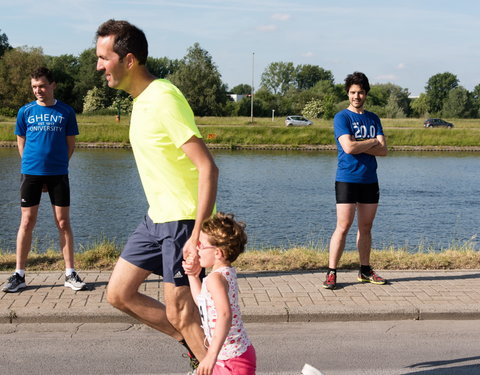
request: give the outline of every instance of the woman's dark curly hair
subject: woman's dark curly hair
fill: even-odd
[[[226,259],[230,262],[235,261],[240,254],[244,252],[247,241],[247,236],[245,230],[245,223],[236,221],[233,214],[227,214],[219,212],[203,222],[201,230],[208,236],[211,244],[221,249]]]

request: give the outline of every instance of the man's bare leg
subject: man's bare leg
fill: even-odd
[[[358,204],[357,215],[358,228],[357,237],[357,247],[359,252],[360,264],[365,266],[370,265],[370,259],[372,238],[371,231],[378,206],[378,204]]]
[[[151,272],[138,267],[128,262],[122,258],[119,258],[110,279],[107,290],[107,301],[116,308],[134,317],[143,323],[172,337],[178,341],[182,340],[183,336],[174,327],[168,320],[165,306],[160,301],[140,293],[138,289]]]
[[[172,283],[164,283],[164,291],[167,316],[172,325],[181,333],[196,358],[200,361],[206,356],[206,349],[204,344],[205,336],[201,324],[200,314],[198,308],[193,300],[189,286],[176,286]]]
[[[31,249],[32,239],[32,234],[37,220],[39,205],[31,207],[21,207],[21,221],[17,235],[16,246],[16,269],[25,269],[26,264],[29,253]]]
[[[336,228],[332,236],[330,241],[329,252],[329,268],[336,269],[339,261],[343,253],[345,247],[345,243],[348,232],[353,222],[355,215],[356,204],[336,204],[337,216],[337,221]]]
[[[60,247],[62,251],[65,263],[65,268],[74,268],[74,238],[73,233],[70,222],[69,207],[63,207],[52,205],[53,212],[55,221],[59,234]]]

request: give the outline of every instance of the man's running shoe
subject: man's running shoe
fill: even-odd
[[[360,282],[367,282],[379,285],[384,285],[387,281],[387,280],[378,275],[373,269],[372,269],[370,274],[366,274],[361,272],[359,272],[357,280]]]
[[[25,276],[21,277],[18,273],[14,273],[13,275],[8,278],[7,282],[3,288],[2,289],[3,292],[9,293],[13,293],[25,288],[26,288],[25,277]]]
[[[65,277],[65,281],[64,285],[65,287],[69,287],[74,290],[77,291],[84,289],[86,285],[75,271],[70,275]]]
[[[334,272],[328,272],[326,278],[325,282],[322,285],[323,288],[332,290],[336,288],[336,273]]]
[[[191,374],[196,374],[196,369],[197,369],[199,365],[199,361],[198,360],[194,355],[193,353],[188,350],[188,352],[184,354],[182,354],[182,357],[187,358],[189,359],[190,365],[192,371]]]

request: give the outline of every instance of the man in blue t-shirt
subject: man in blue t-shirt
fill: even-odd
[[[16,261],[16,269],[3,288],[3,292],[16,292],[26,287],[25,278],[25,267],[32,240],[32,234],[36,223],[42,191],[48,191],[53,209],[55,222],[59,232],[60,246],[63,253],[66,268],[64,285],[74,290],[82,290],[86,285],[74,270],[74,240],[70,222],[69,208],[70,204],[70,193],[68,173],[69,160],[73,153],[75,145],[75,136],[79,134],[74,110],[69,106],[54,98],[54,92],[56,85],[52,73],[46,68],[41,67],[34,71],[31,75],[31,87],[37,100],[22,106],[18,112],[15,132],[19,151],[21,158],[21,221],[17,236]]]
[[[386,280],[378,275],[370,266],[371,240],[371,230],[378,206],[379,196],[379,187],[376,171],[377,167],[376,156],[385,156],[387,152],[386,142],[380,120],[374,113],[364,110],[364,104],[370,89],[368,79],[363,73],[355,72],[345,78],[345,87],[350,103],[348,108],[337,113],[334,118],[334,131],[338,152],[338,162],[335,186],[336,195],[337,225],[330,242],[329,253],[329,267],[325,281],[322,286],[327,289],[336,289],[336,268],[343,252],[347,235],[356,214],[358,223],[357,244],[360,260],[360,269],[357,280],[361,282],[368,282],[376,284],[385,284]]]

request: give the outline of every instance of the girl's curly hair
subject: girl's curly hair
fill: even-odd
[[[240,254],[244,252],[247,241],[247,236],[245,230],[246,224],[242,222],[237,222],[234,218],[234,214],[226,214],[222,212],[218,212],[213,216],[203,222],[201,230],[208,235],[211,244],[221,249],[226,259],[230,262],[235,261]]]

